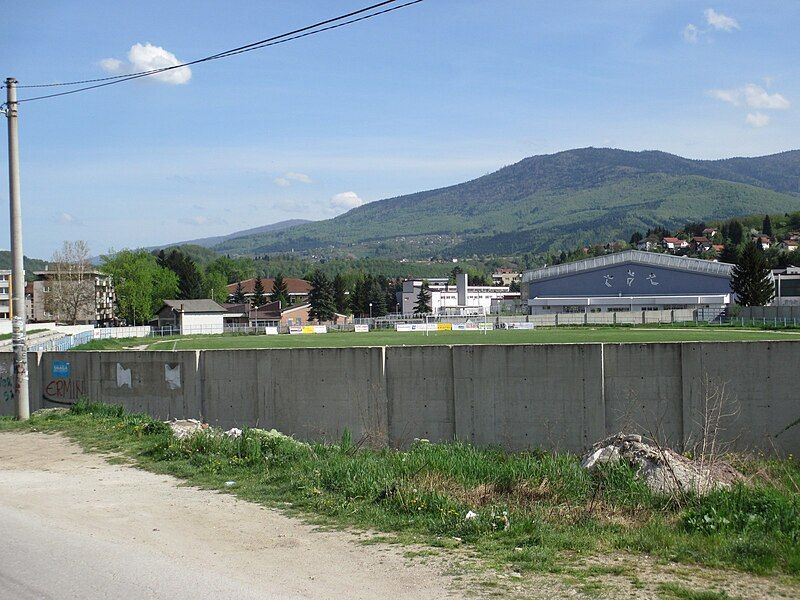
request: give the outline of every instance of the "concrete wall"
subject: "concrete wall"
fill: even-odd
[[[367,348],[296,349],[207,351],[202,353],[203,415],[209,423],[223,427],[257,426],[276,429],[306,439],[337,440],[347,428],[356,440],[366,435],[385,444],[388,434],[386,383],[384,369],[384,347]]]
[[[736,412],[719,436],[740,449],[800,453],[800,426],[785,430],[800,414],[800,341],[774,342],[438,346],[371,348],[110,352],[50,352],[29,354],[31,409],[72,404],[81,396],[120,405],[164,419],[194,417],[224,428],[250,426],[274,428],[303,439],[336,440],[348,428],[356,440],[366,436],[374,443],[405,447],[418,437],[433,441],[464,440],[480,445],[500,445],[514,450],[544,446],[578,452],[607,435],[621,430],[655,434],[677,447],[689,447],[700,438],[706,402],[722,392],[727,400],[725,412]],[[14,413],[11,353],[0,353],[0,415]]]
[[[600,344],[571,345],[517,345],[453,346],[453,355],[456,437],[480,445],[498,444],[514,450],[542,446],[578,451],[604,437],[603,403],[601,394],[602,356]]]
[[[627,431],[638,431],[642,433],[656,435],[674,445],[679,445],[683,442],[682,375],[682,344],[603,344],[603,351],[605,414],[605,428],[606,432]]]

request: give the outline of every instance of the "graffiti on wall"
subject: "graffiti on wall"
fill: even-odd
[[[51,366],[51,378],[44,387],[44,398],[52,402],[59,402],[71,400],[77,400],[83,396],[85,391],[85,384],[83,380],[72,376],[71,365],[69,361],[61,360],[53,360]]]
[[[5,402],[11,402],[14,398],[14,379],[9,367],[5,364],[0,364],[0,397]]]

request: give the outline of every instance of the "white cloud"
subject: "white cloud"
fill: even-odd
[[[738,106],[744,104],[748,107],[762,109],[785,109],[789,108],[790,104],[789,100],[779,93],[769,94],[763,87],[750,83],[742,87],[729,89],[714,89],[709,92],[712,96],[722,101]]]
[[[331,206],[334,208],[342,208],[348,210],[362,205],[365,203],[363,199],[359,197],[356,193],[351,191],[335,194],[330,200]]]
[[[683,38],[686,42],[694,44],[702,39],[711,40],[707,37],[714,31],[719,31],[732,32],[741,28],[736,19],[718,12],[711,8],[707,8],[704,12],[705,19],[708,27],[702,29],[692,23],[686,25],[682,33]]]
[[[178,66],[182,62],[172,53],[159,46],[155,46],[149,43],[143,44],[138,43],[131,46],[127,56],[128,62],[126,63],[115,58],[106,58],[99,62],[102,69],[110,73],[132,73]],[[149,78],[175,85],[186,84],[191,79],[192,73],[190,67],[181,67],[152,75]]]
[[[99,60],[99,64],[104,71],[111,73],[118,73],[122,70],[123,62],[117,59],[113,58],[107,58],[100,61]]]
[[[733,31],[735,29],[741,29],[735,18],[716,12],[713,8],[709,8],[704,11],[707,24],[714,29],[729,32]]]
[[[294,182],[309,184],[313,183],[312,179],[307,174],[296,172],[287,172],[281,177],[275,178],[274,183],[281,187],[289,187]]]
[[[737,89],[723,90],[725,89],[713,89],[709,90],[709,94],[713,97],[719,100],[733,104],[738,106],[740,103],[741,90]]]
[[[790,102],[782,95],[778,93],[770,94],[763,88],[754,84],[747,84],[743,89],[745,100],[748,106],[756,108],[773,109],[786,109],[790,106]]]
[[[759,112],[754,113],[749,113],[746,118],[746,123],[754,127],[761,127],[765,126],[771,121],[769,116]]]
[[[309,184],[313,182],[308,175],[302,173],[292,172],[287,172],[285,176],[287,179],[300,182]]]
[[[63,212],[59,215],[58,219],[61,224],[70,224],[74,222],[75,220],[74,216],[68,213],[64,212]]]
[[[687,24],[683,31],[683,36],[684,40],[690,43],[697,43],[700,33],[697,27],[693,24]]]

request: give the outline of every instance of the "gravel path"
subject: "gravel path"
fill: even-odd
[[[352,533],[322,532],[271,509],[238,500],[233,496],[179,485],[176,479],[106,462],[102,456],[83,452],[76,444],[59,435],[0,433],[0,529],[3,549],[0,564],[0,598],[160,598],[201,600],[207,598],[437,598],[452,597],[451,580],[440,572],[443,564],[411,564],[402,556],[402,549],[383,545],[360,545]]]

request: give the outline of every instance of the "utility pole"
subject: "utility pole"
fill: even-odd
[[[28,420],[30,413],[25,322],[26,318],[25,295],[25,280],[23,260],[22,229],[19,175],[18,122],[18,105],[16,93],[16,79],[9,77],[5,82],[7,93],[7,100],[4,110],[8,123],[8,148],[11,250],[12,258],[12,296],[11,300],[12,322],[12,344],[14,356],[14,395],[16,403],[16,418],[20,420]]]

